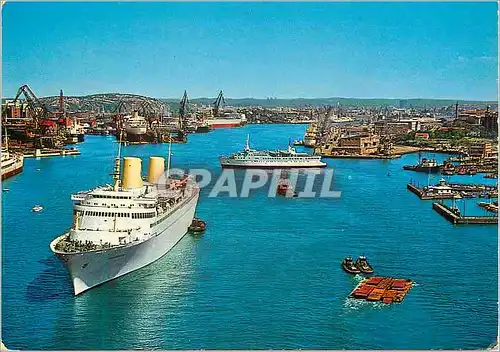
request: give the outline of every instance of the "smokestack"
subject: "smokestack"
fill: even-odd
[[[164,172],[165,159],[162,157],[154,157],[154,156],[149,158],[148,179],[147,177],[148,182],[152,183],[156,183],[157,182],[159,178]]]
[[[61,88],[60,92],[59,101],[59,113],[63,114],[64,110],[64,103],[63,99],[64,99],[63,95],[63,91]]]
[[[127,189],[142,188],[143,184],[141,176],[141,159],[134,157],[124,157],[124,161],[122,183],[122,188]]]

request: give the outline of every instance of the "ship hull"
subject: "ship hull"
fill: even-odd
[[[2,181],[6,179],[16,175],[22,172],[23,171],[24,159],[23,157],[19,157],[21,158],[19,159],[13,163],[7,166],[2,167],[1,174],[1,179]]]
[[[21,165],[11,170],[5,172],[2,172],[1,179],[2,181],[6,179],[16,175],[22,172],[23,170],[23,165]]]
[[[200,126],[194,131],[197,133],[207,133],[212,131],[212,128],[209,126]]]
[[[79,253],[62,253],[54,250],[56,243],[66,235],[58,237],[51,243],[50,247],[66,267],[71,277],[75,295],[79,295],[91,288],[139,269],[158,260],[168,252],[184,237],[194,217],[199,194],[197,191],[194,196],[182,207],[173,213],[165,222],[163,230],[157,235],[140,243],[104,250]]]
[[[403,169],[406,170],[418,172],[433,173],[437,173],[440,171],[440,167],[439,166],[431,167],[412,166],[411,166],[404,166]]]
[[[241,119],[216,119],[214,120],[207,120],[208,125],[213,129],[220,128],[231,128],[240,127],[243,125]]]

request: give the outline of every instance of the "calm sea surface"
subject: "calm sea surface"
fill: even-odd
[[[154,264],[93,289],[78,297],[73,297],[69,278],[63,266],[50,252],[48,243],[71,225],[72,217],[70,194],[109,182],[117,147],[114,137],[86,136],[86,141],[78,146],[82,154],[76,157],[27,159],[23,173],[4,182],[3,186],[11,191],[2,193],[2,340],[11,349],[356,349],[484,349],[497,338],[498,226],[453,226],[432,210],[431,202],[421,200],[405,188],[411,177],[422,184],[436,183],[440,178],[402,170],[402,165],[418,161],[415,154],[389,161],[375,160],[326,160],[334,170],[333,190],[343,192],[339,199],[302,199],[267,198],[267,189],[252,192],[246,199],[229,198],[226,193],[216,198],[206,197],[211,189],[203,188],[197,211],[198,216],[207,221],[208,229],[204,236],[197,238],[188,235],[170,252]],[[242,128],[217,130],[209,134],[190,135],[188,145],[173,145],[173,165],[182,168],[207,168],[215,174],[221,173],[217,156],[241,150],[248,132],[254,148],[285,148],[288,140],[302,138],[305,129],[303,125],[255,125]],[[388,305],[349,301],[346,297],[361,278],[343,273],[339,263],[346,255],[357,256],[363,253],[367,255],[377,274],[414,279],[417,284],[401,304]],[[145,171],[148,155],[167,155],[167,144],[124,147],[124,155],[142,157]],[[452,176],[451,181],[496,183],[478,176]],[[457,205],[471,214],[485,214],[473,201]],[[30,210],[37,203],[45,208],[40,214]],[[442,161],[447,155],[436,155]]]

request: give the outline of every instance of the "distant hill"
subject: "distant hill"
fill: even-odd
[[[130,94],[108,93],[104,93],[102,94],[98,94],[83,96],[65,96],[64,98],[65,106],[68,111],[89,111],[102,112],[103,108],[107,112],[114,112],[121,101],[128,106],[138,107],[145,101],[157,110],[165,109],[167,105],[163,100],[139,95]],[[42,97],[40,100],[51,110],[57,110],[59,105],[59,96]]]
[[[281,107],[300,107],[313,106],[336,105],[339,103],[343,106],[386,107],[392,106],[399,107],[402,100],[407,107],[414,107],[418,108],[429,107],[447,107],[455,104],[457,100],[445,99],[381,99],[377,98],[371,99],[345,98],[334,97],[332,98],[305,98],[283,99],[265,99],[243,98],[225,98],[226,105],[237,106],[243,107],[244,106]],[[477,105],[482,106],[499,104],[495,101],[484,101],[458,100],[460,105]],[[206,105],[212,104],[215,98],[195,98],[189,100],[193,103],[205,104]],[[169,103],[179,103],[178,99],[163,98],[162,100]]]
[[[399,107],[401,102],[407,107],[423,108],[440,107],[448,107],[453,105],[458,101],[450,99],[365,99],[332,97],[334,98],[305,98],[283,99],[227,98],[225,100],[227,105],[239,107],[251,106],[274,107],[301,107],[314,106],[337,105],[356,107],[388,107],[390,106]],[[155,98],[132,94],[110,93],[105,93],[83,96],[64,96],[66,109],[70,111],[102,111],[103,106],[106,112],[111,112],[115,110],[121,100],[129,106],[134,106],[138,107],[143,101],[146,101],[157,110],[165,109],[168,103],[171,112],[177,112],[179,108],[179,104],[180,98]],[[459,105],[473,105],[484,107],[487,105],[498,105],[497,101],[484,101],[458,100]],[[46,104],[50,110],[57,110],[59,96],[42,97],[40,100]],[[200,104],[211,105],[216,98],[192,98],[189,102]]]

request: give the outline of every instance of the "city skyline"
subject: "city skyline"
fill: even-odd
[[[61,88],[69,97],[105,93],[129,93],[165,98],[177,98],[186,89],[192,98],[214,97],[221,88],[229,98],[260,98],[275,97],[279,99],[344,97],[349,98],[497,100],[498,93],[497,82],[497,3],[169,3],[8,3],[3,6],[3,97],[13,97],[21,84],[29,84],[39,96],[56,96]]]

